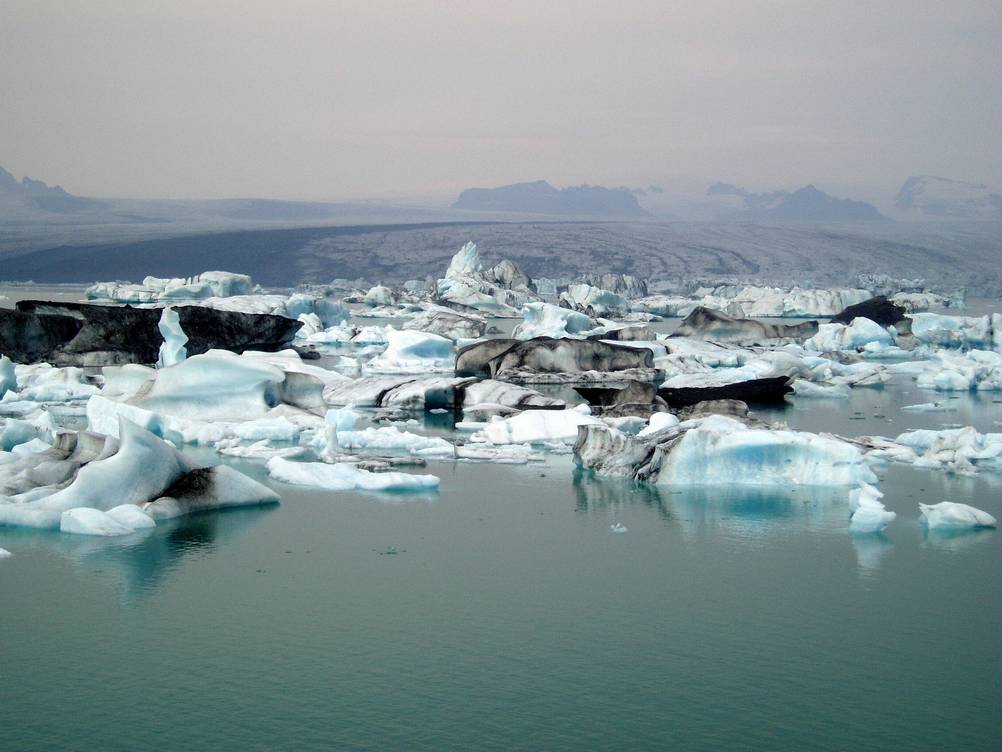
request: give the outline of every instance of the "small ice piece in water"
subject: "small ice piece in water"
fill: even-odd
[[[610,526],[611,532],[616,533],[624,533],[628,532],[628,528],[621,523],[615,523]]]
[[[270,477],[290,484],[309,486],[337,491],[359,490],[378,491],[420,491],[437,489],[440,482],[438,477],[431,475],[421,475],[398,472],[373,473],[346,463],[327,464],[320,462],[293,462],[280,457],[275,457],[268,461],[267,466]]]
[[[128,535],[134,532],[133,528],[126,526],[107,513],[90,507],[79,507],[66,510],[62,513],[60,523],[60,530],[65,533],[69,533],[99,536],[115,536]]]
[[[0,559],[7,558],[12,556],[11,552],[7,551],[6,549],[0,548]]]
[[[866,534],[880,532],[892,521],[896,518],[896,513],[887,510],[880,500],[884,495],[872,485],[862,482],[859,488],[850,493],[849,502],[851,512],[849,531],[855,534]]]
[[[956,530],[982,528],[994,528],[997,524],[996,518],[986,512],[966,504],[944,501],[934,505],[919,504],[921,514],[924,522],[929,529],[939,529]]]

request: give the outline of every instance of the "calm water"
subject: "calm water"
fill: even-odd
[[[1001,515],[998,491],[987,474],[971,479],[896,467],[882,473],[887,505],[900,514],[885,538],[852,539],[843,495],[802,489],[793,493],[714,490],[676,494],[576,476],[570,456],[529,467],[431,463],[443,486],[438,494],[412,497],[315,492],[280,485],[282,506],[199,516],[133,540],[99,540],[4,529],[0,544],[16,554],[0,564],[0,748],[5,750],[348,749],[997,749],[999,735],[1002,548],[995,531],[951,537],[925,535],[917,520],[917,501],[964,500]],[[789,410],[790,422],[809,422],[810,411]],[[814,402],[817,421],[828,421],[830,409]],[[610,533],[613,521],[627,525],[627,534]]]
[[[918,523],[917,502],[962,501],[1002,516],[998,474],[963,478],[897,466],[881,470],[886,505],[900,515],[884,537],[851,538],[844,492],[714,489],[677,493],[578,476],[570,456],[551,456],[544,465],[516,466],[431,462],[428,469],[443,479],[440,493],[410,496],[318,492],[271,483],[283,496],[279,507],[196,516],[123,541],[0,529],[0,545],[15,555],[0,562],[0,751],[63,750],[489,749],[568,750],[888,750],[998,749],[1002,688],[1000,532],[929,536]],[[902,413],[900,406],[941,398],[900,379],[888,389],[856,389],[850,401],[808,400],[763,415],[802,429],[893,436],[907,428],[960,423],[998,431],[1002,405],[989,395],[961,396],[942,413]],[[259,466],[236,462],[234,466],[263,479]],[[614,521],[629,527],[625,535],[609,532]]]

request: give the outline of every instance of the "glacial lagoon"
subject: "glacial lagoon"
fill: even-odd
[[[917,505],[950,499],[1002,515],[1000,476],[986,470],[972,477],[892,464],[878,471],[884,504],[899,516],[883,535],[850,536],[845,490],[708,488],[681,491],[591,476],[576,469],[570,454],[547,454],[545,461],[519,465],[429,460],[426,470],[442,479],[438,492],[403,494],[324,492],[270,480],[259,463],[221,458],[279,492],[282,504],[183,517],[129,537],[101,538],[0,527],[0,546],[16,554],[0,563],[0,748],[13,750],[338,749],[856,749],[995,749],[1002,694],[1000,647],[1002,546],[996,530],[941,534],[920,525]],[[931,394],[900,375],[882,388],[853,388],[848,400],[793,399],[788,407],[754,411],[761,418],[849,437],[967,424],[989,433],[1002,426],[1002,402],[990,393]],[[448,419],[430,414],[427,432],[451,435]],[[911,412],[902,406],[943,399],[941,412]]]

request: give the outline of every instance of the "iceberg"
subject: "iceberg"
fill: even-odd
[[[850,492],[849,505],[851,514],[849,528],[853,534],[868,534],[880,532],[891,522],[896,518],[896,514],[887,510],[880,500],[884,495],[877,489],[867,482],[861,482],[859,487]]]
[[[413,454],[443,454],[452,456],[454,452],[453,445],[442,438],[424,436],[401,430],[393,425],[379,428],[370,427],[360,430],[337,430],[337,446],[343,449],[353,449],[374,452],[407,452]]]
[[[386,333],[388,342],[386,350],[368,363],[367,370],[372,373],[411,373],[450,372],[454,370],[455,362],[455,351],[452,341],[442,336],[417,331],[388,329]]]
[[[939,347],[972,348],[991,348],[994,344],[992,324],[989,316],[974,317],[950,316],[931,313],[916,313],[911,316],[911,333],[915,340],[923,344]]]
[[[546,410],[530,409],[508,418],[492,420],[481,430],[471,435],[471,441],[498,445],[549,442],[569,443],[577,438],[579,425],[605,425],[602,421],[579,409],[565,410]]]
[[[467,307],[497,317],[517,317],[517,311],[534,295],[527,289],[512,289],[508,286],[517,281],[521,274],[514,275],[510,268],[500,269],[500,264],[487,273],[483,272],[478,250],[474,243],[468,242],[453,256],[444,278],[438,280],[436,286],[437,298],[444,303]]]
[[[522,310],[523,321],[515,327],[512,337],[519,340],[529,340],[540,337],[583,339],[590,334],[600,333],[604,330],[591,318],[583,313],[543,302],[533,302],[525,305]]]
[[[11,359],[4,355],[0,355],[0,398],[4,397],[7,391],[16,392],[18,387],[15,368]]]
[[[463,314],[441,306],[430,306],[425,310],[413,317],[404,326],[404,330],[414,330],[441,336],[455,341],[482,337],[486,329],[486,322],[483,318],[469,314]]]
[[[586,284],[573,284],[568,286],[567,292],[561,293],[559,300],[562,306],[584,313],[591,317],[603,316],[616,317],[623,315],[629,310],[630,304],[626,299],[616,293]]]
[[[831,323],[821,324],[817,334],[805,341],[804,345],[805,349],[820,352],[834,352],[859,349],[872,344],[891,346],[895,344],[894,335],[887,329],[865,317],[855,317],[851,324]]]
[[[86,297],[91,300],[103,300],[124,303],[147,303],[159,300],[191,300],[212,297],[226,297],[251,293],[253,289],[251,276],[221,271],[208,271],[194,277],[182,278],[159,278],[148,275],[139,285],[117,282],[100,282],[85,290]]]
[[[236,471],[226,467],[194,469],[173,447],[142,428],[122,419],[117,432],[121,440],[82,432],[58,434],[56,447],[0,464],[0,491],[0,524],[44,528],[59,528],[64,524],[63,512],[83,508],[116,514],[105,516],[75,511],[66,522],[72,532],[83,532],[85,528],[112,529],[130,518],[137,524],[141,522],[132,510],[115,509],[124,505],[140,506],[151,517],[156,518],[147,505],[167,493],[176,497],[184,489],[192,503],[184,511],[242,504],[274,503],[278,500],[274,492]]]
[[[185,347],[188,339],[181,327],[178,313],[169,307],[163,309],[158,327],[164,341],[160,348],[157,362],[157,366],[162,368],[178,364],[187,357],[187,351]]]
[[[957,530],[983,528],[994,528],[997,524],[996,518],[986,512],[966,504],[944,501],[933,505],[919,504],[922,521],[931,530]]]
[[[604,426],[583,426],[574,447],[577,463],[602,475],[624,476],[672,486],[743,485],[754,486],[809,486],[856,487],[862,482],[875,483],[877,479],[858,447],[832,436],[771,428],[721,415],[711,415],[688,420],[641,437],[632,437]]]
[[[267,467],[270,477],[289,484],[307,486],[335,491],[348,491],[352,490],[401,492],[433,490],[438,488],[440,482],[438,477],[431,475],[420,475],[398,472],[374,473],[347,463],[326,464],[319,462],[295,462],[279,457],[268,460]]]

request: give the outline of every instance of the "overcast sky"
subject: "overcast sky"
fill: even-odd
[[[441,194],[459,189],[543,178],[560,185],[670,183],[673,175],[705,176],[757,187],[796,187],[806,182],[865,190],[897,187],[909,174],[929,174],[1002,184],[1002,1],[762,0],[449,1],[172,0],[168,2],[0,0],[0,163],[19,176],[26,173],[88,195],[162,197],[260,196],[313,199]]]

